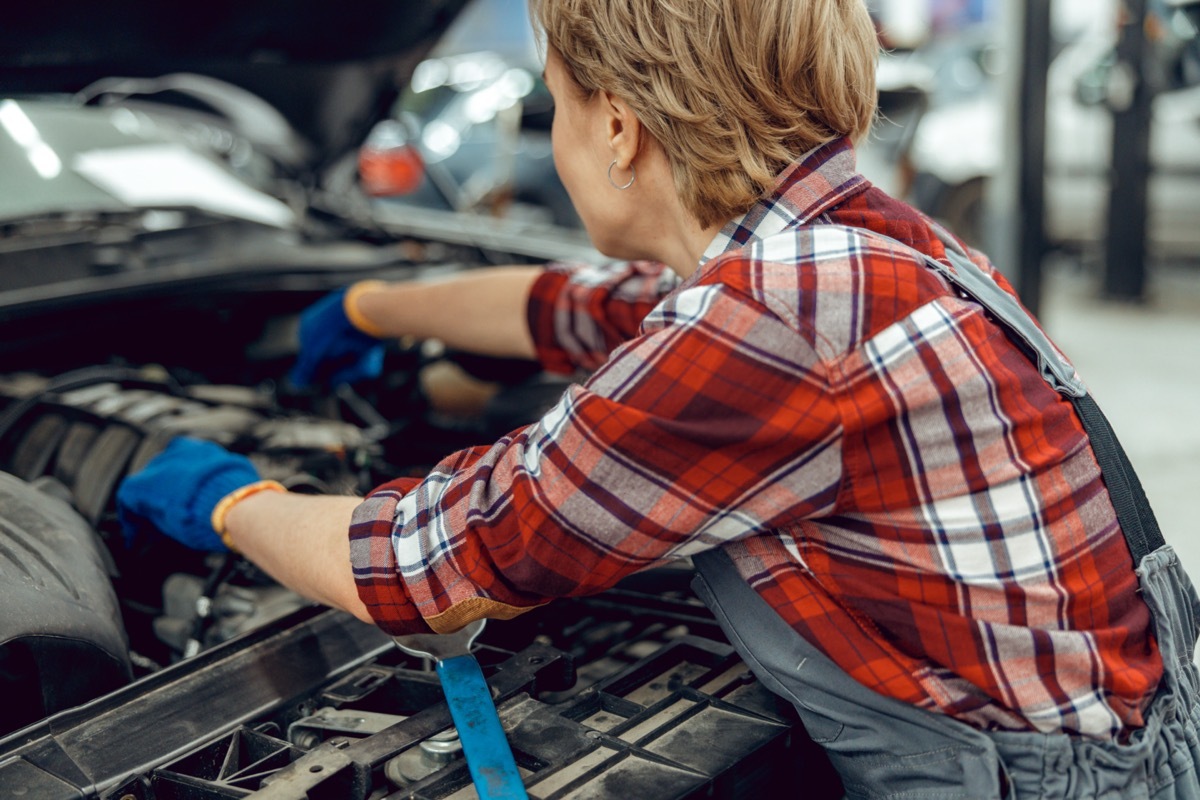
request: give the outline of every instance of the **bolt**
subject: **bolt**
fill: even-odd
[[[320,743],[320,739],[319,735],[311,731],[302,731],[294,736],[294,742],[297,747],[307,750],[315,747]]]
[[[462,745],[456,728],[450,728],[433,736],[426,740],[421,742],[419,746],[421,750],[435,761],[441,763],[447,763],[456,755],[462,751]]]

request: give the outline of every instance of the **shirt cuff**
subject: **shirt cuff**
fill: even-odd
[[[358,594],[375,624],[386,633],[393,636],[433,632],[409,598],[403,581],[397,570],[392,540],[395,504],[422,481],[417,478],[400,478],[381,485],[372,491],[354,513],[349,533],[352,570]]]

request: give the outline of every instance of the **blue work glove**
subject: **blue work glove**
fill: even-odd
[[[382,371],[384,345],[378,338],[362,331],[352,323],[345,310],[345,300],[348,289],[343,288],[328,295],[301,313],[298,359],[290,374],[291,381],[296,387],[333,386],[378,377]]]
[[[247,457],[231,453],[213,442],[180,437],[175,439],[143,468],[122,481],[117,492],[118,515],[128,544],[145,531],[154,528],[190,548],[203,551],[224,552],[229,550],[212,526],[212,514],[218,503],[230,493],[261,480],[257,470]]]

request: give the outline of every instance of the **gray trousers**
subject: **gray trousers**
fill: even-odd
[[[841,778],[848,798],[911,798],[924,800],[1006,798],[1106,798],[1167,800],[1172,797],[1200,800],[1200,708],[1200,678],[1193,660],[1200,600],[1169,544],[1146,556],[1137,568],[1142,594],[1151,611],[1165,672],[1142,728],[1124,745],[1070,735],[981,731],[945,715],[929,712],[884,696],[862,686],[788,626],[742,579],[727,555],[718,549],[693,557],[698,573],[693,587],[711,609],[731,642],[762,683],[795,706],[810,736],[823,747]]]

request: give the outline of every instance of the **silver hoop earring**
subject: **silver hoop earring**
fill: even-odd
[[[613,187],[619,190],[626,190],[632,186],[636,178],[636,168],[631,164],[629,168],[631,172],[631,176],[628,182],[623,185],[617,185],[613,179],[612,174],[613,168],[617,165],[617,161],[614,159],[610,165],[607,172],[608,180]]]

